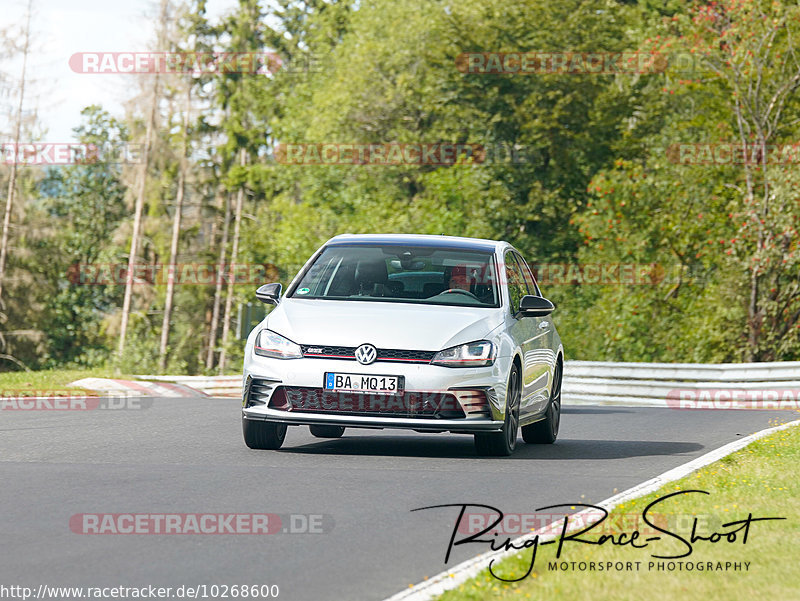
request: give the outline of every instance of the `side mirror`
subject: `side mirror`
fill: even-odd
[[[550,301],[542,297],[527,295],[520,300],[520,312],[523,316],[542,317],[547,316],[555,310],[555,305]]]
[[[269,284],[265,284],[261,286],[256,290],[255,295],[258,300],[264,303],[276,305],[278,304],[282,288],[281,283],[271,283]]]

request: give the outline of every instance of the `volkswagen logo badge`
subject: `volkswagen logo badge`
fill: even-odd
[[[355,357],[359,363],[366,365],[373,363],[377,357],[377,350],[372,344],[363,344],[355,350]]]

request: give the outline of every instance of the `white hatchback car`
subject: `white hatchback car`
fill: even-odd
[[[255,293],[260,301],[277,305],[249,336],[245,347],[242,418],[245,444],[254,449],[277,449],[283,444],[288,425],[309,425],[313,436],[339,438],[347,427],[409,429],[424,432],[472,433],[479,455],[509,455],[514,451],[520,426],[526,443],[554,443],[560,422],[563,347],[550,316],[555,306],[542,296],[530,269],[518,251],[506,242],[441,236],[407,235],[340,235],[329,240],[308,261],[281,297],[281,284],[266,284]]]

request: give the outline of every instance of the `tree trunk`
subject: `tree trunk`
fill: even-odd
[[[188,133],[191,92],[191,85],[189,82],[186,92],[186,101],[184,111],[184,117],[182,143],[176,199],[176,203],[173,223],[168,270],[168,277],[159,353],[159,369],[162,373],[166,367],[168,346],[175,285],[175,271],[177,267],[178,249],[180,235],[183,203],[185,186],[188,143]]]
[[[238,255],[238,249],[244,192],[244,182],[238,190],[236,203],[234,232],[230,263],[231,267],[228,280],[227,291],[223,324],[222,340],[218,370],[219,375],[223,375],[226,363],[226,345],[230,329],[230,325],[234,290],[234,285],[235,265]],[[242,148],[240,154],[240,164],[244,167],[246,163],[246,150]]]
[[[762,316],[759,307],[759,290],[758,265],[751,268],[750,286],[748,304],[748,347],[746,353],[746,362],[754,362],[759,360],[758,353],[762,323]]]
[[[226,195],[222,238],[220,245],[219,257],[217,267],[217,274],[212,316],[209,337],[208,348],[206,358],[206,369],[211,370],[214,366],[214,354],[217,338],[217,334],[222,293],[223,273],[225,266],[225,260],[227,249],[229,230],[230,195]]]
[[[8,253],[10,223],[15,199],[18,154],[21,132],[22,115],[26,78],[27,60],[29,52],[31,11],[32,11],[32,0],[28,0],[25,33],[25,40],[23,50],[23,59],[16,117],[14,141],[14,160],[12,161],[3,223],[2,236],[0,240],[0,308],[2,304],[2,295],[5,276],[5,270]]]
[[[125,285],[117,356],[118,362],[122,359],[124,352],[132,298],[133,276],[141,227],[142,216],[146,190],[146,186],[151,140],[155,126],[155,116],[158,105],[158,97],[160,78],[158,70],[155,75],[148,118],[146,126],[144,147],[142,155],[142,165],[134,212],[134,218]],[[159,42],[163,42],[163,36],[166,26],[167,8],[169,0],[162,0]]]

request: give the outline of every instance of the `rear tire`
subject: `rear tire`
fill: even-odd
[[[287,429],[287,425],[275,422],[267,421],[250,420],[242,418],[243,435],[246,446],[252,449],[267,449],[272,450],[279,449],[282,445],[285,439]]]
[[[521,392],[519,370],[515,364],[511,370],[507,392],[506,409],[503,428],[500,432],[478,433],[474,435],[475,446],[478,456],[508,456],[512,454],[516,446],[516,441],[519,429],[519,417]]]
[[[556,439],[559,431],[561,408],[561,389],[563,368],[561,363],[559,362],[556,367],[554,375],[554,383],[547,409],[545,419],[521,428],[523,440],[529,444],[552,444]]]
[[[346,428],[342,426],[324,425],[311,425],[309,427],[311,435],[318,438],[340,438],[343,434]]]

